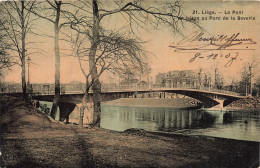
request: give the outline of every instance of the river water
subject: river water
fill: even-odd
[[[255,111],[254,112],[238,111],[229,112],[219,111],[188,110],[172,108],[131,107],[127,106],[115,106],[103,104],[102,106],[101,123],[101,127],[107,129],[118,131],[123,131],[127,129],[134,128],[143,129],[147,131],[152,131],[175,132],[186,134],[201,135],[216,137],[221,137],[225,138],[252,141],[256,141],[260,142],[260,121],[259,112]]]

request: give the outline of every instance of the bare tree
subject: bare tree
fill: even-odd
[[[4,20],[0,15],[0,87],[1,91],[0,92],[3,93],[5,89],[5,83],[3,82],[4,76],[3,70],[4,71],[7,67],[8,69],[12,66],[11,61],[9,55],[7,51],[9,50],[10,46],[9,41],[6,35],[5,31],[3,27]]]
[[[27,44],[26,40],[27,36],[31,29],[33,19],[31,17],[31,12],[30,12],[24,9],[27,8],[32,9],[34,4],[34,2],[26,1],[8,1],[0,3],[0,6],[3,13],[2,18],[3,16],[4,20],[5,21],[1,20],[1,25],[6,34],[12,43],[12,47],[8,48],[13,51],[12,54],[16,52],[18,55],[18,59],[16,59],[13,55],[12,60],[10,56],[8,60],[11,60],[11,64],[18,64],[20,65],[22,69],[22,74],[21,72],[22,81],[23,97],[26,101],[27,99],[26,86],[25,71],[25,67],[26,61],[25,62],[26,55],[32,54],[30,53],[26,53],[27,49]]]
[[[260,92],[260,76],[258,77],[257,78],[254,84],[254,85],[257,89],[257,95],[259,98]]]
[[[130,73],[142,73],[148,70],[147,58],[146,53],[142,47],[141,43],[134,39],[124,36],[119,33],[109,32],[103,32],[99,39],[100,40],[98,46],[96,50],[95,62],[93,64],[89,63],[88,69],[84,68],[83,62],[90,59],[88,54],[91,49],[91,45],[88,38],[80,33],[77,32],[75,37],[70,37],[73,48],[74,53],[77,57],[83,74],[84,74],[86,81],[86,88],[85,93],[84,100],[89,99],[89,91],[91,86],[94,92],[94,87],[101,87],[99,82],[99,78],[106,70],[114,74],[123,74],[127,72]],[[83,105],[81,109],[81,116],[83,116],[86,103],[83,100]],[[96,121],[100,121],[100,114],[96,111],[95,115]],[[94,70],[97,72],[95,78],[90,76]],[[97,102],[99,98],[93,97],[93,101]],[[99,124],[98,122],[95,123]]]
[[[208,77],[206,73],[204,75],[204,82],[203,83],[205,88],[208,87],[209,83],[208,85]]]
[[[53,102],[53,106],[51,114],[52,118],[54,116],[56,112],[59,105],[60,99],[61,86],[60,81],[60,50],[59,41],[61,40],[60,35],[61,29],[72,21],[67,22],[64,15],[70,14],[69,9],[70,8],[66,8],[66,5],[72,7],[74,7],[72,3],[65,3],[61,1],[53,0],[54,1],[48,0],[45,1],[36,3],[34,8],[28,9],[30,8],[25,8],[29,11],[40,18],[44,19],[50,22],[54,27],[54,36],[48,36],[53,38],[54,40],[55,61],[55,94]],[[66,9],[62,10],[62,8],[63,7]]]
[[[253,84],[252,80],[255,74],[255,69],[256,71],[257,64],[256,60],[254,60],[245,64],[242,72],[242,82],[241,80],[242,85],[246,85],[244,86],[246,90],[246,96],[248,93],[251,97],[252,95]]]
[[[198,74],[198,79],[199,85],[199,89],[201,89],[202,81],[202,68],[200,68]]]
[[[148,24],[156,29],[161,25],[166,26],[175,32],[181,33],[185,22],[190,22],[195,23],[191,20],[184,19],[181,9],[181,3],[178,1],[171,3],[160,4],[160,7],[146,7],[143,1],[136,0],[132,2],[117,1],[113,1],[112,7],[114,8],[106,9],[109,2],[111,7],[111,2],[92,0],[92,2],[85,1],[81,1],[82,11],[83,14],[78,13],[79,16],[85,15],[85,17],[81,17],[81,20],[71,21],[71,28],[81,34],[89,41],[89,47],[84,49],[87,53],[88,70],[89,74],[83,74],[87,77],[91,77],[91,83],[87,80],[87,86],[92,85],[93,92],[94,112],[94,123],[99,126],[100,116],[100,102],[101,86],[99,80],[101,74],[105,69],[113,70],[118,72],[135,67],[138,69],[143,67],[144,50],[142,49],[140,40],[135,39],[140,39],[136,33],[134,27],[145,28]],[[129,35],[125,35],[122,30],[116,30],[113,25],[109,25],[110,29],[105,24],[107,20],[114,16],[122,17],[128,24],[128,28],[126,31]],[[72,19],[78,18],[75,16],[68,16]],[[104,57],[105,55],[106,59],[111,61],[105,61]],[[76,40],[73,42],[82,43]],[[101,65],[101,69],[97,68]],[[80,52],[76,54],[83,54]],[[87,89],[86,94],[89,93]]]
[[[216,89],[223,89],[224,85],[224,79],[220,73],[219,72],[217,68],[215,68],[214,73],[214,80],[215,84],[214,84]]]
[[[0,70],[7,68],[10,69],[10,67],[14,65],[14,62],[13,64],[10,56],[8,52],[10,49],[11,48],[10,41],[7,35],[6,34],[4,27],[5,23],[6,25],[6,21],[2,16],[3,16],[3,12],[2,14],[0,17]]]

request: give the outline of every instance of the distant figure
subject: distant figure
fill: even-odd
[[[39,108],[39,101],[37,100],[32,100],[32,104],[34,108]]]
[[[90,100],[89,101],[87,104],[88,108],[87,116],[86,114],[87,123],[89,124],[93,124],[93,120],[94,106],[93,102]]]
[[[30,94],[28,94],[28,101],[32,106],[33,104],[32,95]]]
[[[93,101],[91,100],[89,95],[85,95],[83,98],[83,101],[82,106],[80,110],[80,121],[87,124],[92,124],[93,122],[93,114],[94,110]],[[85,118],[84,116],[85,113]]]
[[[37,105],[34,107],[38,108],[40,107],[40,105],[39,100],[36,100],[35,104]]]

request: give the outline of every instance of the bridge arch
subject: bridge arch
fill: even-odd
[[[144,89],[140,89],[136,88],[138,89],[120,90],[108,90],[104,91],[101,93],[102,101],[107,101],[121,98],[134,97],[135,97],[136,94],[141,93],[163,92],[175,93],[185,95],[198,100],[202,102],[204,108],[210,108],[214,107],[218,108],[222,108],[226,106],[234,101],[239,99],[246,98],[246,96],[241,96],[223,93],[194,89],[186,89],[172,88]],[[61,95],[61,101],[74,103],[76,104],[80,104],[84,95],[83,93],[79,94],[69,94]],[[34,96],[35,99],[41,100],[52,101],[53,99],[53,95],[45,95],[43,96]]]

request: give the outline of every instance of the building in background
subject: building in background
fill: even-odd
[[[185,70],[181,71],[173,70],[175,71],[171,71],[164,73],[160,73],[156,75],[155,84],[154,86],[157,87],[166,87],[170,88],[179,87],[187,87],[196,88],[199,86],[198,77],[196,73],[194,71],[190,70]]]

